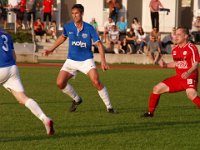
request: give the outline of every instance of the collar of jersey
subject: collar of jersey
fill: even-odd
[[[78,29],[75,23],[74,24],[77,29],[78,32],[81,32],[83,30],[84,26],[84,22],[83,21],[82,27],[80,31],[78,31]]]

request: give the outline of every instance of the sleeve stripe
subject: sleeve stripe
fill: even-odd
[[[195,54],[194,49],[191,45],[190,43],[188,46],[192,52],[193,63],[194,63],[196,59],[195,58]]]

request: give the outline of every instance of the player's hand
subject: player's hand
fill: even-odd
[[[102,62],[101,65],[102,70],[105,71],[109,69],[109,67],[106,62]]]
[[[54,53],[53,52],[52,50],[44,50],[42,53],[42,55],[47,56],[50,54]]]
[[[190,74],[188,73],[190,72],[185,71],[187,72],[182,73],[181,77],[184,79],[188,78]]]

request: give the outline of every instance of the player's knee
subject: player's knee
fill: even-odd
[[[197,95],[197,93],[193,92],[188,92],[187,95],[188,99],[193,100]]]
[[[101,89],[101,85],[102,86],[100,82],[101,81],[96,80],[94,81],[93,82],[93,86],[97,88],[97,89]]]
[[[153,93],[158,94],[160,94],[160,90],[159,85],[158,87],[157,85],[153,87]]]
[[[56,84],[59,89],[64,89],[66,85],[67,84],[62,83],[64,82],[58,81],[57,80]]]

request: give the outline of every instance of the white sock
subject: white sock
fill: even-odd
[[[73,88],[68,82],[66,86],[62,91],[64,91],[62,92],[68,95],[74,100],[77,102],[79,102],[80,98]]]
[[[36,103],[38,102],[36,102],[32,99],[29,98],[26,102],[25,105],[34,115],[42,121],[44,122],[44,121],[47,117],[41,109],[39,105]]]
[[[107,109],[112,108],[112,107],[109,97],[106,87],[104,85],[104,88],[102,90],[98,91],[98,92],[100,96],[107,108]]]

